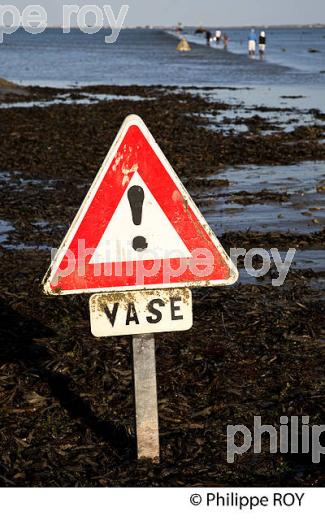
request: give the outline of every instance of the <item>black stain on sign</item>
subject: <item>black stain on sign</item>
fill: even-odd
[[[142,224],[142,219],[144,196],[144,192],[142,187],[137,185],[133,185],[128,191],[128,198],[131,210],[133,223],[138,226]],[[135,251],[143,251],[149,246],[144,236],[136,236],[133,240],[132,244]]]

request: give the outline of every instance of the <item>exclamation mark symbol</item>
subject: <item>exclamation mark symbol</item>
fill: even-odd
[[[144,198],[144,191],[141,186],[133,185],[128,191],[128,198],[131,209],[133,223],[138,226],[141,225],[142,219],[143,206]],[[133,240],[132,245],[135,251],[141,252],[145,250],[149,246],[144,236],[136,236]]]

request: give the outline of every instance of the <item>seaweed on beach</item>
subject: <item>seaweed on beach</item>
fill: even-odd
[[[9,173],[1,182],[0,219],[13,224],[6,239],[0,242],[1,299],[0,358],[0,485],[7,486],[301,486],[324,485],[324,462],[313,464],[310,455],[269,454],[266,438],[260,455],[250,450],[231,464],[227,463],[227,424],[244,424],[251,428],[254,416],[261,416],[264,424],[272,424],[278,428],[280,416],[309,415],[311,424],[324,424],[324,298],[320,287],[310,285],[311,271],[303,270],[293,273],[281,288],[269,284],[255,284],[193,291],[195,324],[189,332],[157,334],[157,368],[161,454],[160,465],[136,460],[131,348],[129,337],[97,339],[90,335],[88,300],[86,296],[46,298],[41,291],[41,281],[50,261],[49,247],[58,246],[84,197],[124,117],[133,111],[142,116],[189,190],[209,184],[208,175],[238,164],[288,164],[304,160],[325,160],[320,126],[302,127],[290,133],[271,135],[249,132],[243,136],[214,132],[197,123],[196,114],[219,107],[200,96],[152,87],[89,87],[87,92],[137,95],[141,100],[115,100],[82,106],[73,104],[42,107],[0,109],[0,171]],[[324,230],[307,233],[248,232],[229,232],[220,237],[224,247],[324,248]],[[238,193],[237,203],[245,204],[275,196],[269,193]],[[30,88],[26,99],[50,99],[63,92]],[[222,187],[222,179],[217,179],[210,184],[211,190]],[[277,195],[277,202],[285,203],[289,194]]]

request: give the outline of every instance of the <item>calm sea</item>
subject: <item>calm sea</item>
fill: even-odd
[[[229,52],[216,48],[215,44],[210,49],[205,46],[204,38],[193,35],[193,30],[187,30],[189,38],[193,43],[192,53],[182,54],[175,52],[177,41],[174,35],[162,30],[131,29],[122,31],[117,42],[113,44],[104,44],[104,36],[110,33],[108,29],[93,35],[86,35],[78,30],[74,30],[69,34],[63,34],[61,29],[48,29],[40,35],[30,35],[22,29],[5,38],[4,44],[0,45],[0,76],[18,82],[30,84],[65,86],[79,84],[131,84],[148,85],[152,84],[173,85],[258,85],[325,86],[325,29],[270,29],[267,33],[267,50],[266,59],[261,62],[257,56],[254,60],[247,58],[246,48],[247,30],[241,29],[226,29],[230,39]]]

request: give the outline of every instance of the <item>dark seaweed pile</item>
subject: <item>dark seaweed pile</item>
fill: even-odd
[[[193,486],[322,485],[324,464],[313,464],[309,455],[269,454],[266,439],[261,454],[245,453],[233,465],[226,462],[226,432],[228,424],[243,424],[252,428],[254,416],[261,415],[264,424],[279,426],[280,415],[309,415],[311,424],[324,424],[324,344],[322,330],[324,319],[324,300],[320,290],[309,285],[310,273],[302,271],[290,276],[283,287],[273,287],[269,284],[194,290],[194,328],[188,332],[156,335],[161,455],[161,465],[136,460],[131,348],[129,338],[94,339],[90,333],[87,296],[48,298],[41,293],[40,282],[50,262],[48,250],[29,247],[43,245],[54,247],[59,245],[125,116],[134,112],[142,116],[189,190],[198,184],[197,177],[237,164],[284,164],[304,160],[321,160],[325,158],[325,147],[319,140],[323,131],[321,124],[266,136],[255,130],[239,136],[210,132],[192,114],[218,110],[222,106],[186,92],[140,87],[93,87],[87,92],[141,95],[155,100],[102,102],[91,106],[61,105],[44,108],[14,108],[0,111],[0,171],[11,172],[10,180],[2,181],[0,219],[9,221],[14,228],[0,247],[1,292],[0,369],[0,481],[3,486]],[[305,235],[248,233],[229,233],[221,239],[226,247],[296,247],[324,247],[324,232]],[[5,100],[49,99],[60,92],[49,89],[30,89],[21,93],[9,92]],[[44,227],[36,224],[40,220],[49,222]],[[78,91],[71,91],[71,96],[78,98]]]

